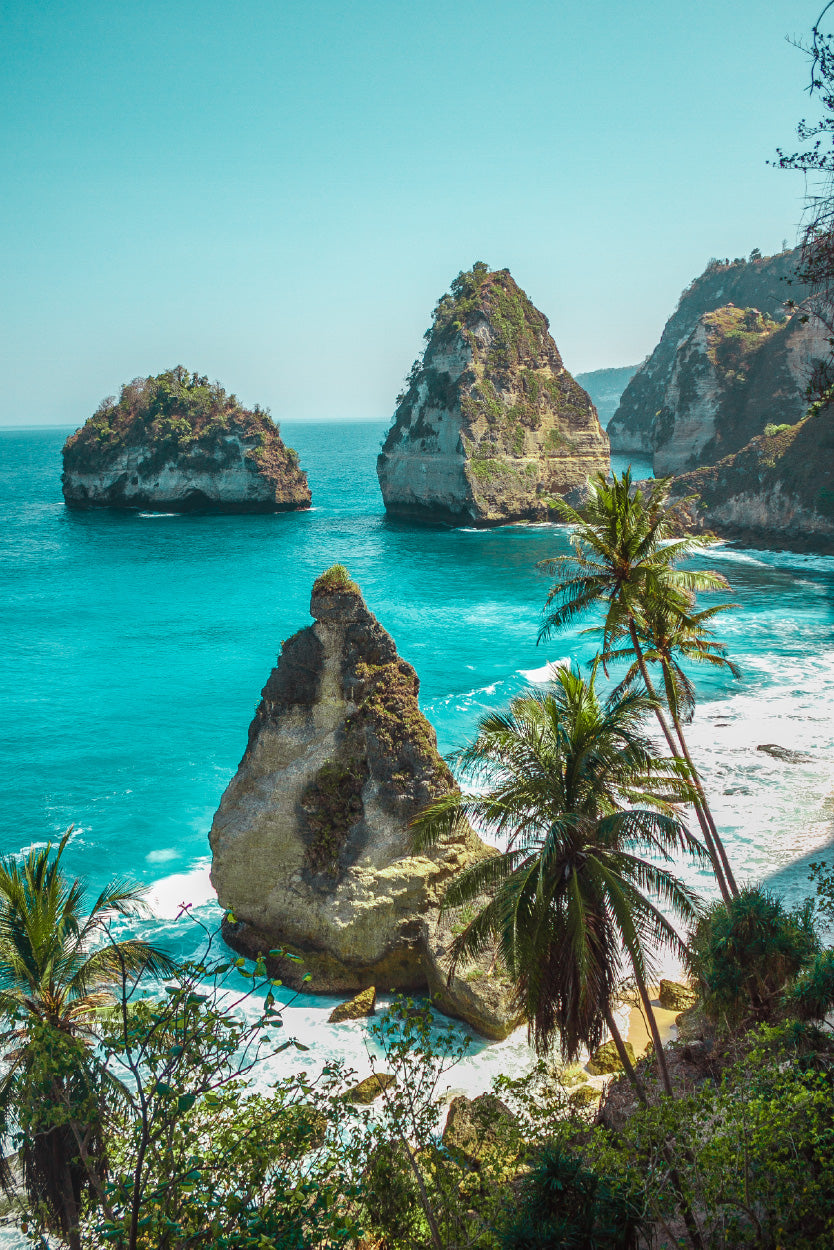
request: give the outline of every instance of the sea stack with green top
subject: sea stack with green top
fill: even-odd
[[[545,318],[505,269],[492,271],[480,261],[468,272],[459,274],[436,307],[424,354],[415,361],[376,465],[387,512],[395,516],[465,525],[488,526],[514,521],[549,519],[552,499],[584,486],[591,474],[609,471],[609,444],[591,399],[565,368]]]
[[[178,366],[159,375],[135,379],[121,388],[120,398],[107,397],[89,420],[66,441],[63,451],[63,493],[67,506],[80,509],[113,508],[163,512],[278,512],[310,508],[311,496],[305,473],[299,468],[297,454],[283,444],[278,427],[265,409],[244,407],[218,383]]]

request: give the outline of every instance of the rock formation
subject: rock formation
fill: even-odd
[[[683,292],[676,309],[666,324],[659,343],[626,387],[619,407],[607,427],[612,451],[652,455],[656,446],[656,422],[664,406],[678,351],[693,332],[702,315],[731,304],[739,308],[754,308],[771,319],[784,320],[787,315],[785,304],[790,299],[798,302],[809,293],[795,278],[800,253],[796,250],[762,258],[754,253],[749,262],[739,259],[732,262],[711,261],[704,273]]]
[[[673,485],[674,496],[695,496],[688,509],[692,527],[762,548],[782,548],[806,551],[834,552],[834,405],[815,404],[807,417],[792,426],[770,426],[738,451],[715,464],[677,477]]]
[[[547,318],[537,310],[505,269],[493,272],[480,262],[470,272],[460,274],[436,307],[424,354],[415,361],[378,460],[377,471],[387,511],[394,516],[485,526],[526,519],[546,519],[550,499],[584,485],[590,474],[609,471],[608,443],[591,400],[566,370],[548,328]]]
[[[428,989],[429,972],[443,957],[433,949],[443,938],[436,914],[450,876],[490,852],[468,827],[458,829],[428,854],[413,854],[408,823],[421,808],[455,784],[437,751],[435,733],[418,708],[418,679],[365,604],[359,590],[339,565],[314,583],[310,610],[315,622],[285,642],[250,727],[248,746],[237,772],[223,796],[211,830],[212,877],[221,905],[232,913],[223,926],[228,944],[248,955],[271,952],[269,965],[289,984],[298,986],[309,973],[309,992],[352,992],[374,985],[405,990]],[[482,972],[470,994],[449,987],[440,1006],[493,1036],[505,1036],[517,1022],[504,995],[492,995],[493,975]]]
[[[93,416],[64,445],[63,495],[68,506],[85,509],[104,507],[158,511],[275,512],[309,508],[311,499],[305,473],[299,469],[296,453],[284,446],[276,423],[260,408],[245,409],[219,385],[179,367],[155,377],[140,378],[122,387],[120,399],[106,398]]]
[[[742,309],[731,304],[701,316],[691,334],[678,348],[662,407],[653,425],[655,475],[681,473],[710,464],[738,450],[768,425],[793,424],[803,416],[808,408],[807,389],[817,364],[828,353],[827,334],[819,320],[802,307],[787,321],[778,322],[754,308]]]

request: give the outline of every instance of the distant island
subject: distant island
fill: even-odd
[[[638,364],[619,367],[603,368],[588,372],[575,374],[575,380],[589,395],[596,407],[601,424],[605,429],[618,407],[624,390],[638,369]]]
[[[295,452],[284,445],[277,425],[259,405],[249,410],[219,384],[179,366],[155,376],[135,379],[121,387],[120,397],[107,397],[83,426],[67,439],[63,449],[63,496],[68,507],[83,509],[114,508],[154,511],[277,512],[309,508],[311,493]]]
[[[506,269],[492,271],[482,262],[459,274],[435,308],[424,351],[414,362],[376,466],[387,513],[399,517],[485,527],[519,520],[546,520],[552,513],[552,498],[584,486],[590,474],[609,471],[608,442],[591,399],[565,368],[544,314],[535,307]]]

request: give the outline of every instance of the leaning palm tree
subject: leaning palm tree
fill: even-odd
[[[601,473],[591,480],[588,499],[580,512],[559,499],[555,501],[562,519],[574,527],[570,539],[573,554],[544,560],[539,566],[558,576],[546,599],[546,615],[539,636],[540,641],[595,607],[605,606],[603,632],[603,656],[611,650],[615,641],[625,633],[631,640],[633,653],[648,694],[654,701],[655,714],[673,758],[686,759],[665,717],[645,662],[638,624],[650,596],[680,607],[690,604],[693,594],[700,590],[730,590],[726,579],[716,572],[677,568],[679,561],[703,551],[709,541],[699,537],[674,538],[679,524],[668,504],[671,479],[656,480],[646,493],[633,485],[629,470],[609,484]],[[702,785],[697,784],[693,805],[721,888],[726,858]]]
[[[688,765],[710,828],[704,835],[713,862],[713,866],[725,903],[738,894],[738,888],[725,849],[714,825],[700,778],[694,766],[682,726],[692,720],[695,706],[695,691],[692,681],[682,666],[682,661],[724,670],[737,680],[741,671],[728,657],[724,645],[717,641],[707,623],[734,605],[722,604],[695,612],[691,598],[664,593],[662,586],[656,593],[650,582],[635,625],[645,665],[660,664],[664,702],[669,714],[681,752]],[[632,644],[621,649],[604,652],[602,662],[606,664],[620,660],[633,660],[621,684],[621,689],[631,688],[641,675]]]
[[[96,1011],[108,1000],[107,987],[118,983],[127,972],[171,973],[172,962],[148,943],[135,938],[114,941],[109,930],[112,919],[136,914],[141,905],[142,889],[124,880],[115,878],[100,892],[87,913],[82,880],[65,877],[60,862],[72,829],[64,834],[53,857],[51,845],[30,852],[22,863],[13,855],[0,860],[0,1013],[6,1024],[5,1041],[15,1048],[6,1056],[8,1067],[0,1079],[0,1181],[8,1191],[11,1181],[6,1153],[15,1128],[27,1127],[20,1154],[24,1186],[33,1208],[40,1212],[48,1229],[61,1234],[73,1248],[80,1247],[78,1224],[82,1196],[89,1187],[89,1168],[83,1164],[99,1154],[98,1169],[104,1171],[100,1125],[95,1104],[101,1088],[91,1046]]]
[[[662,863],[680,850],[705,859],[703,847],[681,822],[672,804],[692,800],[687,766],[674,759],[661,759],[640,726],[654,703],[643,694],[619,691],[602,703],[596,691],[596,668],[588,681],[565,665],[556,670],[551,690],[515,698],[507,713],[492,714],[481,721],[476,739],[456,755],[457,763],[474,785],[472,793],[450,792],[419,814],[413,823],[416,848],[428,847],[463,820],[486,826],[507,843],[504,852],[483,859],[455,877],[444,895],[444,910],[479,905],[479,911],[451,943],[452,969],[496,945],[514,984],[517,1008],[525,1013],[536,1049],[546,1051],[558,1038],[564,1059],[574,1059],[582,1046],[596,1047],[606,1024],[628,1074],[635,1078],[613,1015],[613,1002],[627,964],[647,1015],[661,1081],[667,1093],[673,1092],[647,985],[653,973],[653,952],[665,947],[681,958],[686,950],[662,907],[686,924],[697,912],[697,896]]]

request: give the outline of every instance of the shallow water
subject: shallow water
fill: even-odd
[[[213,812],[244,751],[248,722],[283,639],[308,622],[309,593],[314,576],[336,561],[347,565],[373,610],[421,677],[421,705],[437,730],[441,751],[450,752],[472,735],[479,717],[531,684],[547,680],[547,664],[565,657],[588,661],[596,644],[576,627],[541,648],[535,643],[548,582],[536,562],[568,549],[564,529],[515,526],[489,531],[418,527],[385,519],[374,467],[384,422],[287,424],[284,432],[308,471],[315,505],[308,513],[239,517],[74,513],[64,508],[60,492],[60,449],[68,430],[0,431],[0,703],[5,711],[0,726],[0,852],[16,852],[57,837],[75,823],[65,865],[97,888],[113,873],[127,873],[150,886],[154,917],[142,927],[184,953],[194,947],[193,933],[175,919],[180,901],[194,902],[212,922],[217,912],[208,878],[207,834]],[[832,844],[832,749],[834,745],[834,645],[832,638],[833,558],[720,549],[709,560],[732,580],[736,608],[721,620],[721,633],[744,674],[742,683],[708,675],[699,681],[701,700],[690,738],[739,878],[774,880],[793,901],[807,893],[807,862]],[[310,1063],[340,1055],[364,1068],[365,1024],[324,1025],[333,1000],[305,997],[288,1011],[288,1029],[311,1046]],[[516,1069],[530,1059],[521,1033],[501,1045],[474,1042],[475,1054],[452,1076],[455,1086],[483,1089],[493,1072]],[[809,753],[809,763],[785,764],[754,749],[768,741]],[[710,876],[685,871],[705,896],[714,892]]]

